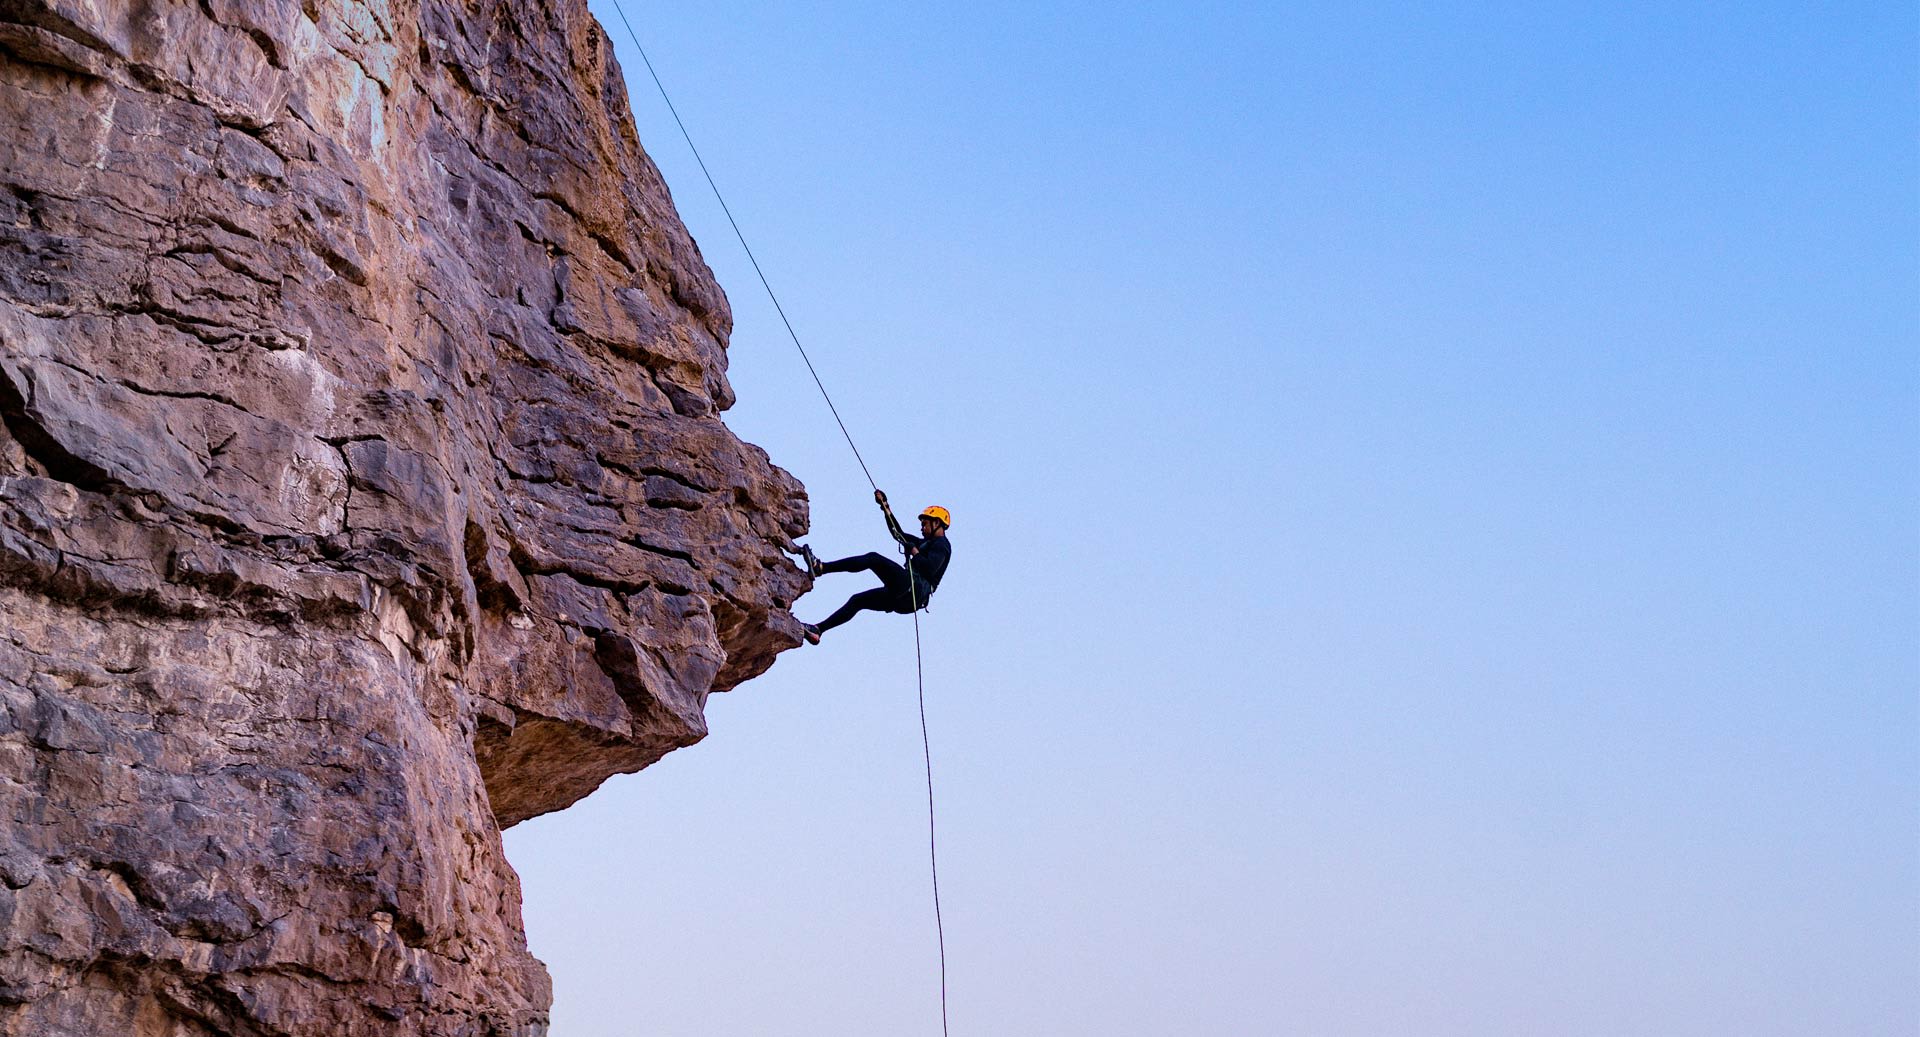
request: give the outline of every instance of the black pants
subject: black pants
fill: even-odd
[[[878,553],[869,553],[822,564],[823,571],[836,573],[870,571],[881,579],[883,586],[854,594],[842,607],[817,626],[823,632],[844,624],[860,611],[867,610],[911,614],[914,609],[910,578],[905,567]]]

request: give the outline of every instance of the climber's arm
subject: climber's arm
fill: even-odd
[[[921,538],[912,536],[904,531],[891,511],[885,492],[875,489],[875,499],[882,509],[889,533],[895,541],[910,553],[917,552],[922,543]]]

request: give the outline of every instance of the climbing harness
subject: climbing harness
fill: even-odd
[[[636,49],[742,247],[870,486],[885,500],[791,322],[739,226],[618,0],[611,1]],[[944,928],[939,895],[933,777],[924,688],[924,668],[919,617],[920,608],[910,552],[905,552],[910,602],[913,608],[916,666],[916,680],[928,803],[929,856],[940,971],[941,1017],[943,1037],[948,1033],[947,963],[944,942]],[[950,526],[945,509],[929,508],[927,513],[939,512],[937,517]]]

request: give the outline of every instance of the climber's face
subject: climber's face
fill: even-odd
[[[922,537],[931,537],[937,535],[943,527],[937,520],[928,516],[921,516],[919,520]]]

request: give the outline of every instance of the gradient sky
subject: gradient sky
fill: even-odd
[[[1920,1031],[1920,34],[1912,4],[807,4],[623,2],[880,482],[904,508],[951,507],[956,559],[924,625],[954,1034],[1003,1036],[1914,1035]],[[555,975],[555,1037],[938,1034],[939,1008],[910,622],[870,614],[709,705],[710,738],[505,837],[524,882],[530,942]],[[593,0],[626,66],[640,132],[735,307],[730,425],[807,483],[822,556],[885,548],[867,488],[606,0]],[[868,579],[831,575],[796,610],[818,620]]]

